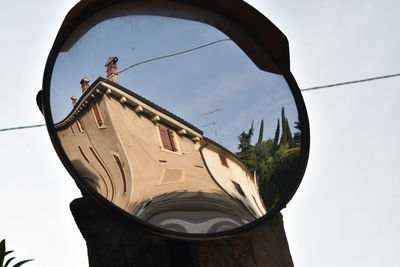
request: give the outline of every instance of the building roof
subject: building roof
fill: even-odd
[[[85,112],[88,106],[95,102],[96,99],[106,93],[108,94],[110,93],[117,97],[118,96],[120,97],[125,96],[133,100],[133,102],[137,104],[136,102],[142,103],[148,106],[164,115],[163,118],[168,120],[169,118],[187,127],[198,134],[194,135],[201,135],[204,133],[195,126],[186,121],[180,117],[174,114],[151,101],[118,84],[106,79],[102,77],[99,77],[85,91],[79,99],[79,100],[69,114],[61,121],[55,124],[56,129],[68,127],[68,126],[75,121],[75,119],[80,117],[82,112]],[[107,92],[107,90],[112,88],[111,92]]]

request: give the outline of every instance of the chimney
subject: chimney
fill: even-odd
[[[74,96],[71,97],[72,103],[72,105],[75,106],[77,102],[77,98]]]
[[[118,75],[117,66],[118,58],[116,57],[109,57],[107,62],[106,62],[105,66],[107,70],[107,79],[115,83],[118,83]]]
[[[82,90],[83,93],[87,88],[88,90],[90,80],[86,77],[84,78],[82,78],[80,82]]]

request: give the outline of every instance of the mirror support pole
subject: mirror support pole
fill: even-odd
[[[148,266],[198,267],[205,266],[255,266],[294,267],[292,260],[283,224],[282,215],[279,213],[269,220],[249,231],[230,238],[216,240],[194,241],[171,239],[159,236],[143,230],[124,220],[95,203],[90,198],[79,198],[71,202],[70,208],[76,223],[86,242],[88,252],[89,266],[103,267]]]
[[[294,266],[290,252],[284,228],[282,215],[279,213],[269,220],[257,226],[251,230],[237,235],[231,238],[211,241],[206,241],[198,242],[198,247],[197,252],[200,266],[241,266],[292,267]]]

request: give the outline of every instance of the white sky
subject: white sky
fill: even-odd
[[[397,252],[400,245],[400,216],[397,211],[400,200],[400,171],[397,167],[400,148],[398,137],[400,126],[396,119],[400,111],[398,103],[400,77],[303,93],[308,110],[311,127],[311,152],[307,171],[299,190],[283,212],[288,239],[295,266],[306,267],[335,266],[399,266]],[[262,12],[287,35],[290,45],[292,71],[301,88],[400,72],[399,60],[400,56],[399,16],[400,4],[398,0],[369,0],[323,1],[319,0],[285,1],[248,1]],[[28,266],[87,266],[86,246],[67,207],[79,194],[74,183],[57,158],[44,128],[7,132],[0,132],[0,161],[2,170],[0,192],[0,239],[6,238],[8,247],[18,259],[35,258]],[[0,10],[1,58],[0,72],[2,84],[0,106],[0,128],[43,123],[43,119],[35,105],[35,94],[40,89],[44,65],[53,40],[66,13],[76,1],[23,0],[5,3]]]

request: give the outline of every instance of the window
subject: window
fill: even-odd
[[[222,165],[229,168],[227,161],[227,158],[224,156],[220,154],[219,153],[219,157]]]
[[[174,138],[174,134],[171,130],[159,125],[160,126],[158,126],[162,143],[164,149],[172,151],[177,151],[177,150]]]
[[[80,119],[77,120],[77,125],[80,132],[84,132],[84,130],[82,122],[81,123]]]
[[[239,194],[240,194],[245,197],[246,197],[246,196],[241,187],[239,184],[233,181],[232,182],[234,185]]]
[[[106,166],[102,160],[94,147],[90,146],[88,146],[93,155],[96,159],[107,175],[109,179],[110,185],[111,183],[111,202],[112,200],[113,202],[115,189],[114,182],[110,173]],[[95,169],[99,171],[99,169],[94,166],[93,166]],[[108,194],[108,191],[107,192]]]
[[[98,127],[104,127],[104,121],[101,115],[98,103],[95,103],[93,106],[93,111]]]
[[[116,162],[118,166],[121,176],[123,184],[123,193],[126,193],[127,191],[127,186],[126,177],[122,162],[120,160],[118,156],[113,154],[114,159]]]
[[[81,146],[78,146],[78,148],[83,158],[89,163],[90,162],[83,150]]]

